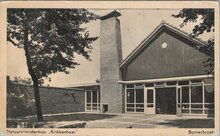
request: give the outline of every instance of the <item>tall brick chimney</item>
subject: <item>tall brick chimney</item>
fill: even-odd
[[[102,112],[115,113],[122,113],[124,108],[123,103],[123,94],[122,85],[118,84],[118,82],[121,78],[121,73],[119,67],[120,62],[121,64],[122,58],[121,36],[120,27],[120,22],[118,18],[117,17],[121,15],[118,11],[114,11],[104,16],[100,17],[101,22],[100,37],[100,80],[101,84],[100,91],[100,98],[102,106]]]

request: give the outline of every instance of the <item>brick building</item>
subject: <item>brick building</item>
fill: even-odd
[[[122,61],[122,52],[120,30],[120,22],[117,17],[121,15],[116,10],[100,18],[101,20],[101,25],[100,44],[101,48],[100,63],[100,85],[96,85],[101,89],[94,92],[89,90],[85,92],[86,101],[85,108],[86,111],[97,111],[112,113],[134,113],[157,114],[174,114],[182,116],[183,115],[207,115],[214,114],[214,97],[213,76],[206,73],[206,68],[203,63],[211,56],[206,52],[197,50],[196,47],[205,45],[205,42],[192,37],[176,28],[164,22],[163,22],[133,51]]]
[[[206,52],[197,50],[195,47],[199,45],[205,45],[205,42],[192,37],[176,28],[164,22],[163,22],[135,49],[122,61],[122,51],[120,25],[120,21],[117,17],[121,14],[114,10],[113,12],[101,17],[100,48],[100,83],[74,86],[58,91],[53,89],[45,91],[40,90],[41,94],[43,113],[74,112],[85,112],[114,113],[131,113],[154,114],[175,114],[179,116],[190,115],[203,115],[205,116],[214,114],[214,77],[207,74],[203,62],[211,56]],[[59,103],[61,107],[50,104],[50,97],[56,98],[55,103]]]

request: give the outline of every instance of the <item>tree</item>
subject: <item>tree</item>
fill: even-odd
[[[39,89],[39,83],[43,78],[47,78],[50,74],[58,72],[64,72],[67,74],[69,73],[68,68],[75,68],[79,63],[75,62],[75,55],[77,54],[82,56],[89,60],[92,48],[92,44],[98,37],[90,37],[87,28],[82,28],[82,24],[86,24],[93,20],[95,20],[99,17],[85,9],[8,9],[7,13],[7,40],[15,46],[24,50],[29,74],[33,82],[34,91],[35,97],[35,102],[38,122],[43,120],[41,108]]]
[[[192,37],[197,37],[205,32],[213,32],[215,31],[214,27],[214,9],[183,9],[176,15],[171,15],[174,17],[183,19],[183,21],[180,25],[180,27],[184,27],[189,22],[196,22],[200,19],[201,19],[201,23],[194,26],[194,27],[191,34]],[[203,62],[205,67],[207,68],[206,72],[209,74],[214,74],[214,39],[213,37],[209,39],[204,46],[197,46],[196,48],[202,51],[206,52],[211,56],[207,60]]]
[[[17,84],[30,85],[32,84],[32,80],[30,78],[26,78],[16,77],[15,78],[13,82]]]

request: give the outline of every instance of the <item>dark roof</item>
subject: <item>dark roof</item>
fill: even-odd
[[[155,28],[153,32],[136,47],[122,62],[120,65],[120,67],[122,67],[135,57],[144,47],[148,45],[147,43],[148,43],[162,31],[162,30],[166,28],[167,29],[180,36],[185,38],[198,45],[205,45],[206,43],[207,42],[200,40],[202,39],[196,38],[194,38],[190,36],[191,35],[187,33],[167,23],[163,21],[162,21],[160,25]]]

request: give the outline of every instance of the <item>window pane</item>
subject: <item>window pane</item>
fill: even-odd
[[[189,113],[189,110],[182,110],[182,113]]]
[[[148,89],[147,92],[147,103],[153,103],[153,96],[154,98],[153,94],[153,90],[152,89]]]
[[[144,104],[136,104],[136,108],[144,108]]]
[[[127,103],[134,103],[134,90],[132,89],[128,89],[127,92]]]
[[[100,103],[100,91],[98,91],[98,103]]]
[[[144,85],[142,84],[135,84],[135,88],[144,88]]]
[[[134,112],[134,109],[132,108],[133,109],[127,108],[127,112]]]
[[[136,103],[144,103],[144,90],[142,89],[136,89]]]
[[[178,88],[178,103],[180,103],[180,92],[181,94],[180,88]]]
[[[154,105],[152,104],[147,104],[147,107],[154,107]]]
[[[87,93],[87,103],[91,103],[91,91],[90,91],[85,92]]]
[[[146,83],[145,86],[148,87],[154,87],[154,83]]]
[[[205,104],[205,108],[212,109],[214,109],[214,104]]]
[[[202,94],[202,87],[200,86],[191,86],[191,102],[194,103],[202,103],[202,97],[203,99]]]
[[[93,104],[92,110],[97,110],[97,104]]]
[[[189,108],[189,104],[182,104],[182,109]]]
[[[178,84],[181,85],[189,85],[189,81],[179,81]]]
[[[136,112],[144,112],[144,109],[136,109]]]
[[[182,103],[189,103],[189,87],[182,87]]]
[[[193,104],[192,103],[191,108],[202,108],[204,106],[201,104]]]
[[[87,110],[91,110],[91,104],[87,104]]]
[[[194,114],[202,114],[204,112],[201,110],[191,110],[191,113]]]
[[[134,84],[129,84],[128,83],[127,88],[134,88]]]
[[[158,82],[154,85],[157,87],[158,86],[159,87],[164,86],[164,82]]]
[[[93,98],[92,99],[93,103],[97,103],[97,91],[92,91],[92,96]]]
[[[214,82],[214,80],[212,79],[205,79],[203,80],[205,84],[213,84]]]
[[[201,84],[202,80],[191,80],[191,84]]]
[[[208,85],[210,86],[205,86],[205,103],[214,103],[214,90],[213,85]]]
[[[127,104],[127,107],[132,107],[133,109],[134,105],[135,104]]]
[[[171,82],[166,82],[167,85],[176,85],[177,82],[175,81],[169,81]]]
[[[205,110],[205,114],[214,114],[214,110]]]

